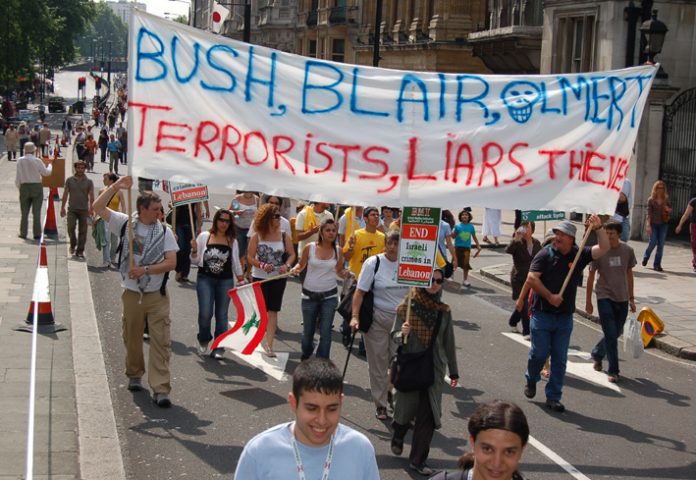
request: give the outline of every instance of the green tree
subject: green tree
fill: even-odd
[[[94,15],[83,36],[78,40],[77,44],[81,57],[89,57],[93,56],[99,58],[108,56],[108,42],[111,41],[111,53],[114,57],[127,55],[128,28],[125,24],[111,9],[105,2],[94,3],[95,10]]]
[[[189,23],[188,16],[184,14],[182,14],[173,19],[173,21],[186,25],[190,24]]]
[[[92,17],[94,5],[91,0],[0,0],[0,37],[3,47],[0,51],[0,89],[14,88],[17,84],[19,77],[24,76],[31,79],[34,72],[56,67],[72,60],[75,54],[75,40],[84,31],[88,19]]]

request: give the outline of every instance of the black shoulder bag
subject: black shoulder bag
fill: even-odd
[[[374,309],[374,291],[375,278],[380,265],[380,258],[377,254],[372,285],[369,291],[364,293],[359,315],[359,330],[364,333],[368,331],[373,321]],[[357,281],[356,281],[345,296],[341,300],[336,311],[347,321],[352,320],[352,300],[356,289]]]
[[[434,370],[434,348],[442,317],[442,312],[439,312],[437,320],[433,330],[431,345],[424,350],[417,352],[402,352],[403,346],[398,347],[396,355],[392,358],[390,370],[391,372],[391,382],[398,391],[405,392],[420,391],[425,390],[434,384],[435,377]]]

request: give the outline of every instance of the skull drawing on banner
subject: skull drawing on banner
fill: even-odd
[[[527,81],[512,81],[505,86],[501,93],[501,97],[508,110],[511,118],[518,123],[526,123],[531,117],[534,105],[541,99],[541,89],[534,83]]]

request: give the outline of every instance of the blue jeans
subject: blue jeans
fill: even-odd
[[[551,371],[549,380],[545,388],[547,400],[561,401],[569,343],[573,327],[572,313],[551,313],[534,311],[531,320],[531,347],[528,358],[528,367],[525,375],[528,383],[537,383],[540,379],[540,373],[546,360],[550,355]]]
[[[668,229],[668,224],[665,223],[661,224],[657,224],[651,223],[651,234],[648,246],[644,253],[643,260],[646,264],[649,259],[655,246],[657,246],[657,250],[655,256],[653,266],[656,267],[661,267],[661,263],[663,251]]]
[[[198,341],[203,344],[210,342],[213,338],[210,331],[211,325],[211,319],[214,312],[215,318],[215,328],[214,337],[216,338],[224,333],[229,329],[228,322],[228,317],[230,298],[228,295],[228,290],[234,287],[234,279],[217,279],[200,273],[197,278],[196,287],[199,311],[198,316],[199,331],[197,337]]]
[[[622,217],[622,232],[620,236],[621,241],[626,242],[628,242],[630,238],[630,231],[631,227],[630,220],[628,216],[624,217]]]
[[[606,354],[608,362],[608,367],[607,372],[610,374],[619,374],[619,363],[617,342],[618,338],[621,334],[628,312],[628,302],[618,302],[608,299],[597,299],[599,317],[604,337],[596,344],[591,353],[594,360],[602,360]]]
[[[338,298],[335,296],[321,300],[314,300],[303,298],[301,304],[303,319],[303,335],[301,344],[302,352],[302,359],[308,358],[312,355],[315,346],[314,341],[314,335],[318,324],[320,337],[315,356],[323,358],[330,358],[331,337],[333,320],[335,311],[338,304]]]

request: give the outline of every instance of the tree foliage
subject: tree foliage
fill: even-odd
[[[4,47],[0,51],[0,88],[4,89],[14,87],[20,76],[29,76],[44,66],[48,69],[62,65],[74,59],[76,50],[75,42],[83,33],[94,12],[94,3],[90,0],[0,0],[0,41]]]
[[[95,12],[92,20],[88,25],[84,35],[78,40],[77,44],[80,55],[85,58],[94,56],[98,60],[103,57],[106,59],[109,54],[108,42],[111,41],[111,55],[114,57],[126,56],[127,52],[128,28],[125,24],[111,9],[105,2],[95,3]]]

